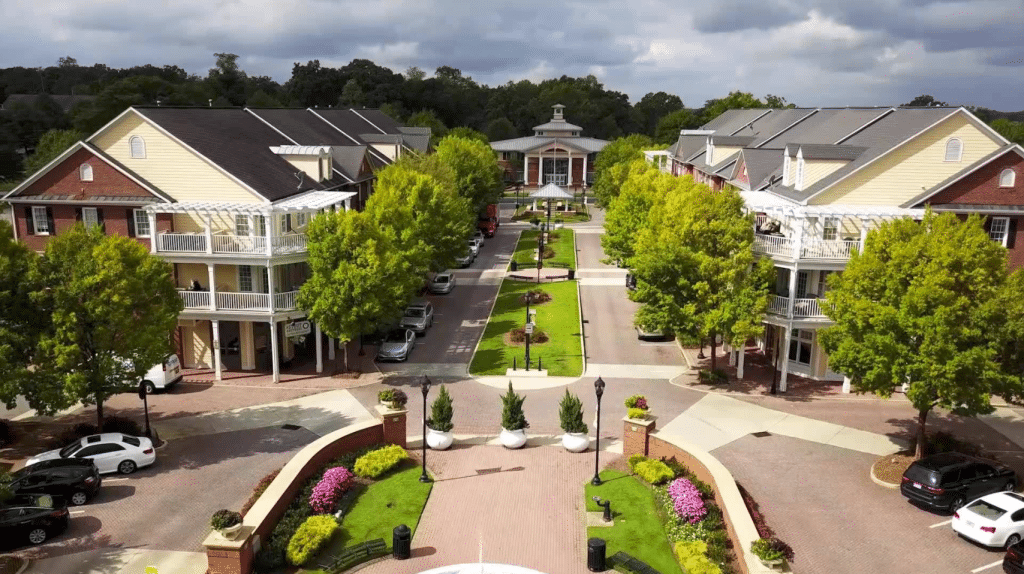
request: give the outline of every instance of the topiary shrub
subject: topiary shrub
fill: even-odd
[[[647,459],[636,464],[634,468],[634,472],[639,478],[652,485],[662,483],[672,479],[674,475],[672,471],[665,464],[660,461]]]
[[[427,425],[430,429],[441,432],[450,432],[453,427],[452,419],[453,415],[453,401],[445,386],[441,384],[438,395],[431,404],[431,416],[427,421]]]
[[[628,464],[631,471],[635,474],[636,472],[635,468],[637,464],[643,461],[649,460],[645,455],[639,454],[633,454],[628,459]]]
[[[561,429],[567,433],[588,433],[588,428],[583,419],[582,404],[578,396],[572,395],[567,388],[560,404],[559,416]]]
[[[525,343],[526,338],[525,329],[524,327],[518,327],[509,331],[509,340],[514,343]],[[531,336],[531,344],[539,344],[549,342],[549,337],[545,331],[535,328]]]
[[[528,298],[529,298],[531,304],[540,304],[548,302],[552,300],[552,298],[550,294],[540,289],[533,289],[528,291],[519,297],[519,301],[524,304],[526,303]]]
[[[686,542],[680,541],[675,544],[674,550],[677,558],[684,571],[688,574],[721,574],[721,568],[710,561],[706,555],[707,549],[707,544],[701,541],[696,541]]]
[[[515,393],[510,380],[507,393],[501,398],[503,404],[502,415],[502,427],[506,430],[511,431],[522,430],[530,427],[525,415],[523,409],[524,397]]]
[[[404,460],[408,458],[407,452],[401,447],[397,445],[390,445],[367,453],[356,460],[354,467],[355,475],[365,478],[377,478]]]
[[[331,515],[310,516],[295,532],[288,543],[286,554],[288,562],[295,566],[302,566],[311,560],[319,551],[326,542],[331,538],[338,527],[336,520]]]
[[[118,416],[105,417],[102,426],[102,432],[117,433],[133,436],[143,436],[143,431],[139,423],[132,419]]]
[[[240,513],[226,509],[222,509],[217,511],[212,515],[210,523],[211,527],[215,530],[222,530],[236,525],[242,523],[242,517]]]
[[[309,500],[310,507],[316,514],[325,514],[333,511],[344,493],[352,487],[354,477],[351,471],[344,467],[336,467],[326,471],[321,479],[314,488]]]

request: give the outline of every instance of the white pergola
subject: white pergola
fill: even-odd
[[[532,210],[537,212],[537,200],[543,200],[549,201],[554,200],[571,200],[574,196],[555,184],[549,183],[528,196],[533,200]]]
[[[897,206],[881,205],[830,204],[820,205],[803,205],[764,191],[741,191],[740,195],[749,211],[770,213],[797,218],[816,217],[848,217],[861,219],[910,217],[916,219],[923,217],[925,210],[918,208],[905,208]]]
[[[313,213],[343,205],[349,199],[358,195],[354,192],[325,191],[315,190],[272,203],[195,202],[155,203],[143,207],[147,213],[202,214],[229,213],[247,215],[261,215],[270,216],[275,214],[296,213]]]

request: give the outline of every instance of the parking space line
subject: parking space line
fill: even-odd
[[[988,565],[971,570],[972,574],[986,570],[1001,565],[1003,562],[1003,560],[999,560]]]
[[[126,481],[130,479],[126,478],[107,478],[102,480],[104,481],[102,482],[109,482]]]
[[[82,514],[86,511],[69,511],[69,514],[73,515]]]
[[[952,519],[941,522],[932,525],[928,527],[930,528],[934,528],[946,525],[951,523]]]

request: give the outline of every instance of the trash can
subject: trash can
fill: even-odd
[[[402,524],[394,528],[393,533],[393,557],[398,560],[409,559],[411,552],[411,531],[408,526]]]
[[[510,270],[513,272],[517,271],[518,267],[518,262],[514,260],[510,262]]]
[[[569,280],[573,280],[575,275],[575,269],[571,268],[569,268],[568,271],[568,278]]]
[[[592,572],[602,572],[606,570],[606,543],[604,539],[598,538],[590,538],[588,541],[588,569]]]

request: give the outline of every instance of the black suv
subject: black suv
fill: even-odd
[[[932,455],[915,462],[904,473],[900,489],[902,494],[910,500],[927,507],[953,512],[963,506],[967,502],[992,493],[1002,491],[1012,491],[1016,485],[1016,475],[1012,469],[995,462],[959,453],[949,452]]]
[[[1024,574],[1024,542],[1018,542],[1008,548],[1002,564],[1004,573],[1011,574]]]
[[[89,459],[68,458],[42,461],[19,470],[11,475],[10,490],[16,495],[48,495],[59,496],[75,505],[82,505],[92,498],[100,488],[102,480],[94,463]]]
[[[16,496],[0,509],[0,543],[4,546],[19,546],[27,542],[36,545],[63,532],[69,524],[69,511],[62,501],[49,496]]]

